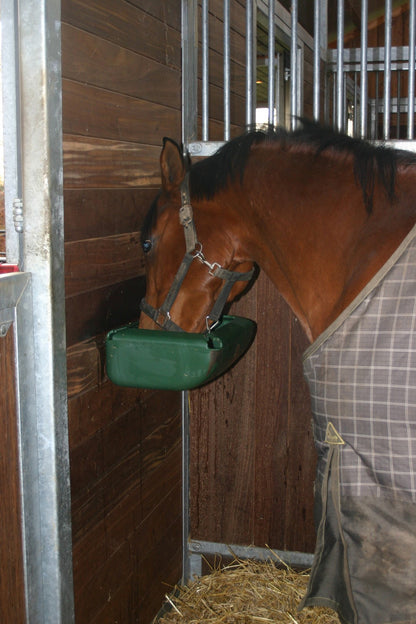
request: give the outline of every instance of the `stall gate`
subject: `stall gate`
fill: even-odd
[[[238,76],[239,68],[231,63],[233,24],[230,18],[230,0],[223,0],[222,43],[222,84],[218,86],[218,67],[212,79],[210,62],[213,47],[218,53],[218,36],[211,44],[209,0],[182,0],[183,102],[183,147],[194,157],[211,155],[222,143],[242,131],[242,126],[273,124],[295,129],[299,118],[305,116],[357,137],[392,142],[408,149],[414,149],[415,41],[415,0],[400,2],[381,0],[377,2],[342,0],[335,2],[323,0],[299,4],[297,0],[250,0],[241,3],[240,12],[245,18],[245,41],[244,76]],[[230,551],[225,544],[195,539],[190,535],[189,512],[189,416],[188,401],[185,395],[183,402],[184,465],[184,578],[201,573],[201,554],[226,554]],[[233,90],[240,79],[245,82],[245,103],[244,120],[233,104]],[[212,124],[212,89],[222,92],[222,113],[220,123]],[[289,563],[311,565],[311,554],[296,552],[280,552]],[[267,557],[267,553],[260,547],[234,546],[233,552],[241,556]]]

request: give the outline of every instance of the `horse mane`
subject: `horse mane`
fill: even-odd
[[[396,150],[382,145],[375,145],[363,140],[351,137],[309,120],[302,119],[299,128],[291,132],[281,128],[267,127],[263,129],[250,130],[226,143],[213,155],[192,165],[190,175],[191,194],[198,199],[211,199],[220,191],[226,188],[229,183],[239,178],[241,184],[251,150],[254,145],[279,143],[286,148],[306,147],[317,157],[325,151],[352,156],[354,164],[354,174],[358,185],[362,188],[363,199],[367,212],[371,213],[373,206],[373,200],[376,181],[380,182],[392,202],[394,198],[396,172],[399,165],[416,164],[416,156],[408,152]]]

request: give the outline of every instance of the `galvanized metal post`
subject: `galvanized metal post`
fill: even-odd
[[[361,15],[361,40],[360,63],[360,74],[361,78],[360,93],[360,134],[361,138],[367,138],[367,127],[368,87],[367,62],[368,32],[368,0],[362,0]]]
[[[230,128],[231,124],[230,113],[230,4],[229,0],[224,0],[224,72],[223,70],[224,76],[224,140],[227,141],[230,139]]]
[[[209,0],[202,0],[202,37],[201,44],[202,52],[201,50],[202,58],[202,140],[207,141],[209,137],[209,17],[208,8]]]
[[[298,14],[298,4],[297,0],[291,0],[291,37],[290,60],[290,92],[291,114],[291,129],[293,129],[297,126],[298,104],[297,73],[298,69],[297,56],[297,36]]]
[[[314,47],[313,78],[313,118],[317,121],[319,121],[320,115],[320,79],[321,45],[320,41],[321,31],[320,25],[321,21],[321,0],[315,0],[314,5]]]
[[[67,412],[64,268],[63,213],[61,38],[60,0],[18,0],[19,25],[21,126],[22,164],[22,195],[25,217],[23,252],[26,270],[30,270],[32,278],[33,324],[33,336],[35,367],[35,387],[25,390],[31,393],[30,399],[35,405],[38,448],[38,464],[31,477],[39,497],[39,527],[41,559],[40,563],[42,614],[39,624],[61,624],[74,622],[72,574],[72,550]]]
[[[14,220],[13,207],[15,200],[22,198],[21,177],[21,148],[20,125],[19,61],[18,9],[17,3],[12,0],[2,0],[1,7],[2,57],[2,86],[3,108],[3,151],[6,156],[4,163],[5,214],[6,224],[6,254],[7,262],[18,265],[20,269],[24,271],[23,262],[23,242],[22,231],[25,225],[21,224],[20,231],[16,229]]]
[[[197,0],[182,0],[181,11],[181,15],[182,25],[181,29],[182,47],[182,141],[185,146],[197,139],[197,120],[198,108],[197,85],[198,76],[197,71],[198,63],[198,32],[197,13],[198,5]]]
[[[339,131],[344,131],[344,48],[344,0],[338,0],[337,15],[337,68],[336,91],[336,126]]]
[[[385,41],[384,50],[385,54],[384,59],[384,79],[383,102],[383,136],[384,140],[388,140],[390,137],[390,120],[391,100],[390,102],[391,94],[391,57],[392,35],[392,0],[386,0],[385,7]]]
[[[274,116],[275,100],[275,47],[274,24],[274,0],[269,0],[268,15],[268,121],[269,125],[274,125],[274,121],[275,115]]]
[[[250,126],[254,123],[255,117],[255,108],[256,104],[255,99],[256,94],[255,89],[255,51],[256,47],[255,42],[256,7],[256,0],[247,0],[246,9],[246,125]]]
[[[416,25],[415,20],[416,8],[416,0],[410,0],[409,15],[409,52],[408,75],[408,107],[407,130],[407,139],[412,140],[414,137],[414,114],[415,108],[414,104],[415,98],[415,43],[416,45],[415,36],[415,29]]]

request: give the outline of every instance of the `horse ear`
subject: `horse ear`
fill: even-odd
[[[162,185],[166,191],[171,192],[179,187],[185,176],[186,171],[184,159],[180,149],[177,143],[171,139],[167,138],[163,138],[163,147],[160,158]]]

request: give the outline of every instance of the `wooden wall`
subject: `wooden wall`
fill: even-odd
[[[0,336],[0,378],[1,382],[0,405],[0,438],[2,442],[0,457],[0,489],[3,503],[0,507],[0,621],[24,624],[26,621],[25,593],[21,509],[21,487],[19,475],[20,470],[19,461],[19,443],[17,415],[15,377],[16,369],[15,350],[13,326],[11,326],[5,336]]]
[[[258,326],[257,337],[249,352],[232,371],[217,381],[191,393],[191,538],[200,540],[272,547],[280,549],[312,552],[315,544],[315,532],[313,520],[313,485],[316,461],[310,424],[310,402],[301,367],[301,355],[308,343],[297,321],[268,278],[262,273],[252,291],[232,307],[231,312],[257,320]],[[237,72],[245,70],[238,65],[245,56],[245,10],[235,2],[231,7],[232,36],[231,57]],[[304,112],[312,116],[312,49],[304,45]],[[221,13],[210,19],[210,32],[216,27],[221,34]],[[210,106],[211,111],[221,111],[221,94],[214,91],[212,97],[218,100]],[[244,108],[236,118],[240,123],[240,131],[244,124]],[[216,58],[219,65],[222,61],[220,52],[222,48],[218,40]],[[236,88],[244,89],[243,77]],[[213,67],[214,76],[221,70]]]
[[[144,293],[144,272],[139,237],[142,220],[159,185],[159,159],[162,137],[166,135],[179,139],[181,135],[180,0],[62,0],[62,41],[65,237],[68,380],[75,604],[76,624],[149,622],[160,608],[167,583],[176,583],[181,575],[181,469],[180,394],[127,389],[114,386],[106,377],[103,346],[106,331],[138,317],[138,304]]]

